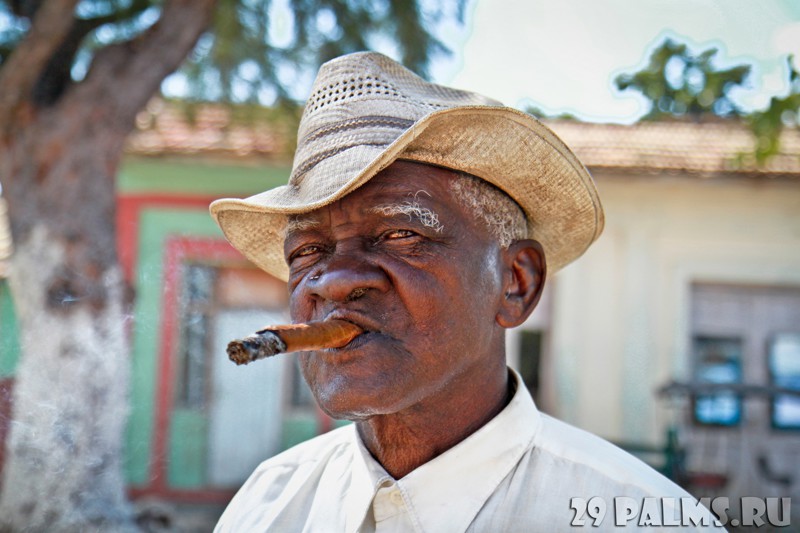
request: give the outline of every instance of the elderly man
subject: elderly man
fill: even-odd
[[[645,465],[602,440],[538,412],[519,376],[506,367],[504,330],[522,324],[537,304],[547,275],[581,255],[599,235],[604,216],[591,177],[565,145],[536,119],[475,94],[430,84],[381,54],[361,53],[341,57],[322,66],[302,119],[290,183],[244,200],[226,199],[213,203],[211,210],[230,242],[262,269],[288,281],[293,322],[340,319],[359,325],[365,331],[343,347],[300,354],[302,372],[321,408],[332,417],[356,422],[309,441],[262,463],[234,498],[218,524],[217,531],[409,531],[446,532],[565,531],[580,523],[613,529],[615,496],[641,505],[646,497],[660,497],[657,516],[643,525],[681,518],[680,499],[689,495]],[[606,505],[605,518],[583,516],[580,500]],[[628,525],[638,526],[628,505],[624,510]],[[695,516],[707,517],[703,508],[692,507]]]

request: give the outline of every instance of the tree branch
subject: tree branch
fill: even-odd
[[[38,10],[41,6],[43,0],[11,0],[10,4],[13,13],[19,17],[33,18]]]
[[[102,102],[108,106],[108,117],[113,119],[119,126],[130,128],[137,113],[158,90],[164,78],[179,67],[196,43],[198,38],[209,27],[216,0],[166,0],[158,21],[146,31],[131,40],[108,46],[97,53],[85,80],[73,87],[65,98]]]
[[[52,57],[73,25],[75,7],[79,0],[48,0],[37,11],[32,23],[31,29],[0,69],[0,126],[6,132],[14,123],[14,115],[20,111],[20,104],[31,99],[31,91]]]
[[[146,0],[132,0],[129,6],[105,15],[85,20],[92,28],[97,28],[105,24],[121,22],[140,14],[148,8],[153,6],[153,2]]]
[[[33,99],[37,104],[46,105],[52,104],[60,97],[72,80],[71,71],[75,57],[86,36],[101,26],[108,24],[123,22],[140,14],[151,5],[147,0],[134,0],[128,8],[102,16],[89,19],[76,19],[61,45],[53,55],[38,81],[33,92]]]

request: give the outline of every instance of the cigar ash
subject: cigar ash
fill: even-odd
[[[270,330],[263,330],[242,339],[233,341],[228,344],[227,351],[230,360],[239,365],[247,364],[260,359],[273,356],[285,352],[287,347],[285,343],[280,337]]]

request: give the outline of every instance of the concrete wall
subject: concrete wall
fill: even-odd
[[[655,389],[671,379],[686,380],[689,376],[690,283],[694,282],[800,286],[800,181],[724,177],[709,179],[668,176],[623,176],[598,173],[594,174],[606,212],[606,231],[584,257],[557,274],[552,282],[552,305],[548,335],[546,381],[552,384],[552,401],[545,407],[556,416],[612,440],[663,443],[669,413],[663,400],[656,400]]]

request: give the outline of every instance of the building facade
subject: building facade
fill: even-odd
[[[656,123],[620,126],[556,122],[550,124],[593,172],[606,212],[606,231],[585,256],[550,279],[539,307],[525,325],[508,333],[509,363],[521,371],[542,410],[632,449],[698,494],[793,496],[800,502],[800,465],[794,459],[800,446],[800,206],[800,141],[797,135],[785,134],[784,153],[760,168],[748,160],[753,141],[746,130],[726,123]],[[193,130],[172,110],[157,102],[142,114],[118,180],[118,243],[125,275],[136,292],[131,323],[132,403],[126,443],[126,474],[134,497],[222,505],[260,460],[337,425],[317,409],[292,357],[279,358],[236,368],[225,358],[225,344],[268,323],[286,321],[287,291],[281,282],[254,268],[227,244],[206,209],[218,197],[246,196],[286,182],[290,167],[285,133],[261,126],[239,126],[217,108],[198,113]],[[0,281],[0,393],[11,390],[18,346],[15,342],[13,307],[6,285]],[[10,409],[9,394],[0,394],[0,441],[7,427]]]
[[[747,163],[753,142],[746,130],[723,123],[665,123],[620,126],[555,123],[553,128],[592,170],[606,211],[606,231],[584,256],[554,277],[546,317],[534,317],[526,327],[542,338],[540,405],[557,416],[634,450],[651,452],[648,457],[697,495],[750,496],[800,496],[800,466],[795,459],[800,446],[800,205],[800,148],[796,135],[783,137],[783,154],[762,168]]]

